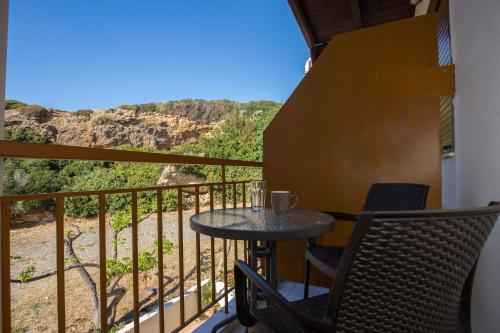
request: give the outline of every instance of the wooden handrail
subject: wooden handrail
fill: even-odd
[[[146,187],[124,188],[93,190],[61,192],[40,193],[24,194],[2,195],[0,197],[0,202],[11,202],[42,200],[49,200],[59,198],[93,196],[116,194],[123,194],[130,193],[134,191],[139,192],[143,192],[163,190],[176,190],[188,188],[192,188],[196,186],[213,188],[213,186],[221,186],[235,184],[243,184],[250,183],[250,180],[246,180],[242,181],[231,181],[224,183],[220,182],[212,183],[199,183],[175,185],[152,186]]]
[[[0,157],[39,159],[64,160],[114,161],[119,162],[135,162],[154,163],[177,164],[214,165],[252,167],[263,167],[263,162],[224,159],[218,158],[211,158],[196,156],[176,155],[161,153],[131,151],[111,149],[81,147],[51,144],[41,144],[0,140]]]

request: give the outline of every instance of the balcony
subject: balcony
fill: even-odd
[[[247,242],[202,236],[188,228],[188,216],[201,211],[230,207],[244,207],[248,206],[247,189],[249,180],[227,181],[225,169],[232,167],[263,168],[261,162],[239,161],[150,153],[141,153],[12,142],[2,142],[2,156],[57,160],[94,160],[209,165],[220,167],[222,182],[151,187],[1,196],[3,220],[8,229],[4,229],[2,254],[4,262],[2,292],[6,305],[13,311],[4,313],[3,323],[18,329],[24,320],[26,303],[43,299],[41,292],[57,306],[55,313],[47,315],[46,329],[51,329],[50,320],[57,320],[57,330],[88,330],[94,326],[102,331],[131,332],[137,327],[146,332],[209,331],[213,325],[235,311],[234,300],[233,262],[237,259],[247,260]],[[116,255],[110,255],[117,238],[113,238],[112,217],[106,212],[107,200],[112,195],[124,195],[130,197],[131,223],[122,233],[124,244],[121,255],[128,250],[132,255],[130,272],[110,274],[109,259],[117,259]],[[41,242],[25,226],[19,227],[12,209],[18,202],[52,200],[56,203],[54,218],[46,217],[42,220],[27,222],[36,225],[42,225],[45,239]],[[76,224],[65,216],[65,201],[77,197],[97,197],[99,215],[97,224]],[[142,193],[153,193],[158,207],[145,218],[138,215],[138,201]],[[291,300],[297,299],[302,293],[302,286],[292,282],[283,282],[279,290]],[[151,248],[151,243],[155,243],[156,260],[148,269],[141,268],[141,251]],[[163,212],[163,194],[170,191],[177,195],[177,212]],[[31,273],[16,262],[20,257],[45,264]],[[55,269],[45,262],[52,253],[40,247],[52,247],[55,251]],[[327,289],[312,286],[311,295],[324,293]],[[208,202],[204,205],[199,202],[202,193],[208,194]],[[226,331],[239,331],[237,322],[227,327]],[[84,254],[86,262],[82,262],[82,251],[96,251],[92,254]],[[123,285],[131,284],[132,290],[123,291]],[[163,304],[163,311],[158,311],[158,304]],[[75,296],[75,288],[81,289]],[[100,304],[108,304],[106,309]]]
[[[4,332],[23,331],[25,321],[37,321],[44,330],[119,332],[205,332],[234,311],[234,262],[238,259],[248,262],[248,244],[243,241],[213,238],[198,234],[189,228],[189,216],[203,211],[248,206],[248,184],[252,179],[230,179],[226,176],[231,168],[257,168],[268,182],[270,190],[288,189],[298,194],[301,208],[319,211],[345,211],[358,214],[370,185],[377,182],[411,182],[431,185],[426,209],[441,209],[445,182],[454,177],[443,173],[442,164],[446,166],[454,145],[452,97],[455,93],[455,67],[451,65],[448,24],[442,13],[413,18],[413,9],[404,0],[394,11],[349,0],[355,21],[339,20],[332,8],[321,1],[289,1],[307,42],[314,64],[264,132],[264,153],[262,162],[63,146],[0,141],[0,154],[3,158],[92,161],[212,166],[221,177],[215,182],[142,187],[99,189],[80,189],[75,191],[1,196],[1,275],[2,327]],[[300,299],[303,286],[305,241],[283,241],[278,244],[278,290],[289,300]],[[17,203],[40,200],[53,202],[54,214],[24,221],[26,229],[18,228],[15,212]],[[319,244],[346,246],[353,229],[353,222],[338,219],[333,232],[318,238]],[[88,198],[98,213],[95,220],[76,220],[68,217],[68,208],[79,204],[77,198]],[[108,211],[112,198],[123,199],[130,208],[123,212],[126,226],[120,229],[121,237],[116,238],[115,217]],[[327,292],[331,281],[313,269],[311,295]],[[43,238],[29,229],[30,222],[44,227]],[[20,258],[28,258],[42,267],[18,265]],[[236,321],[225,328],[225,332],[239,332],[241,328]],[[145,212],[140,206],[145,197],[155,208]]]

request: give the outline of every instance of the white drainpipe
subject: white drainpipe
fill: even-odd
[[[9,4],[9,0],[0,0],[0,139],[3,139],[4,137],[5,96],[6,84],[6,69],[7,47],[8,25]],[[3,159],[0,158],[0,196],[3,192]],[[2,318],[0,315],[0,328],[2,325]],[[2,221],[0,220],[0,225],[3,225]],[[1,309],[3,314],[3,309]]]

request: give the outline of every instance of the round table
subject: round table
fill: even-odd
[[[295,240],[311,238],[329,233],[334,228],[334,219],[329,215],[319,212],[300,209],[295,209],[291,211],[285,216],[279,217],[274,215],[271,209],[267,208],[262,212],[254,212],[249,208],[233,208],[231,209],[222,209],[204,212],[191,216],[190,221],[190,225],[193,230],[202,234],[220,238],[255,241],[268,241]]]
[[[266,208],[263,212],[254,212],[249,208],[231,208],[203,212],[190,217],[190,227],[198,233],[219,238],[249,241],[249,258],[251,268],[257,271],[257,259],[263,257],[262,253],[266,252],[266,279],[275,290],[277,286],[277,274],[276,241],[308,239],[329,233],[334,227],[334,218],[329,215],[319,212],[300,209],[293,209],[286,216],[276,217],[270,208]],[[252,308],[256,306],[256,291],[251,287]],[[215,326],[213,331],[223,326],[235,317],[230,317]],[[257,241],[266,241],[268,245],[264,248],[258,246]]]

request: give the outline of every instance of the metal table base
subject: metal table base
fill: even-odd
[[[276,241],[266,241],[264,246],[259,246],[258,241],[249,241],[248,256],[250,268],[257,272],[259,259],[265,259],[265,278],[270,284],[273,289],[276,289],[278,284],[277,275],[277,260]],[[215,333],[220,329],[224,327],[228,324],[237,319],[237,314],[233,314],[219,322],[212,328],[211,332]],[[250,286],[250,305],[252,310],[256,310],[258,298],[257,295],[258,291],[252,283]]]

